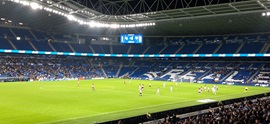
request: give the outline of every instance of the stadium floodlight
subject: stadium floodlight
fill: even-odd
[[[30,5],[32,9],[36,9],[40,8],[39,4],[34,2],[31,2]]]
[[[266,13],[262,13],[262,16],[266,16]]]
[[[75,20],[75,17],[72,15],[67,15],[68,20]]]
[[[16,40],[20,40],[21,38],[20,37],[16,37]]]
[[[54,13],[68,18],[68,20],[71,20],[76,22],[81,25],[90,25],[88,26],[93,27],[112,28],[131,28],[136,27],[151,26],[156,24],[154,23],[135,23],[123,24],[115,22],[93,22],[95,21],[88,22],[88,20],[84,19],[81,18],[71,14],[73,10],[74,9],[67,7],[59,5],[61,4],[56,4],[53,6],[57,8],[55,9],[51,8],[51,6],[43,7],[43,5],[42,5],[37,2],[31,2],[27,0],[9,0],[23,5],[29,6],[33,9],[42,9],[46,11]],[[98,15],[98,16],[91,12],[86,10],[81,10],[80,12],[93,16],[100,17],[108,17],[108,15],[102,15],[104,14]],[[127,19],[131,19],[130,17],[137,16],[139,16],[148,17],[143,14],[133,14],[128,16],[131,16],[129,17],[127,16],[122,16]],[[55,3],[54,2],[50,0],[44,0],[44,3],[51,4]],[[62,11],[65,10],[69,11],[69,13],[67,12]],[[267,17],[270,13],[266,13]],[[38,1],[43,1],[41,0],[35,0]],[[117,18],[117,16],[113,16],[116,18]],[[49,14],[50,16],[50,13]]]
[[[31,4],[27,1],[21,1],[20,3],[23,5],[28,6]]]
[[[93,27],[97,24],[93,21],[91,21],[90,23],[89,21],[89,26],[92,27]]]
[[[111,24],[110,27],[113,28],[119,28],[121,26],[118,24]]]
[[[270,16],[270,12],[267,12],[266,15],[269,16]]]
[[[4,19],[6,18],[1,18],[2,21],[6,20]]]

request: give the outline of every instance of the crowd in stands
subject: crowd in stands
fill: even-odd
[[[168,116],[163,119],[158,121],[157,124],[269,124],[270,122],[270,100],[268,96],[267,98],[263,98],[252,100],[247,100],[227,106],[223,106],[221,103],[219,107],[214,109],[210,109],[208,113],[203,114],[185,118],[180,118],[175,116],[177,115]]]
[[[53,56],[2,56],[0,59],[0,77],[27,77],[32,80],[52,80],[69,79],[81,77],[85,78],[102,77],[104,76],[102,71],[101,71],[99,67],[91,66],[86,58],[65,57]]]
[[[40,80],[38,81],[50,80],[75,79],[79,77],[87,78],[104,77],[120,77],[124,75],[131,78],[145,77],[150,76],[153,78],[157,78],[162,76],[166,80],[172,77],[170,75],[166,76],[167,73],[172,73],[171,71],[174,69],[182,69],[182,71],[175,71],[178,75],[192,74],[195,80],[202,81],[210,83],[218,83],[222,81],[226,81],[230,78],[229,82],[231,81],[243,83],[261,83],[268,84],[270,80],[270,69],[267,63],[259,63],[260,66],[256,67],[258,69],[237,67],[231,68],[227,68],[227,64],[224,64],[224,67],[214,66],[206,67],[207,63],[202,66],[197,69],[197,66],[182,66],[181,67],[172,66],[178,63],[184,63],[183,61],[179,62],[167,61],[167,63],[148,60],[143,61],[138,59],[135,59],[131,61],[128,59],[114,59],[104,58],[100,59],[84,57],[66,56],[40,55],[32,55],[4,54],[0,54],[0,77],[26,77],[30,80]],[[191,62],[190,64],[200,65],[200,62]],[[203,70],[200,74],[196,74],[198,70]],[[221,64],[221,62],[216,62],[213,64]],[[239,64],[240,67],[243,64]],[[187,73],[191,71],[193,73]],[[178,78],[182,78],[179,75]],[[212,63],[214,62],[207,62]]]

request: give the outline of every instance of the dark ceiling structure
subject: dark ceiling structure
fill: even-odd
[[[130,14],[145,13],[161,11],[168,10],[180,9],[194,7],[212,5],[235,2],[248,1],[246,0],[72,0],[87,7],[91,9],[107,15],[125,15]]]
[[[66,17],[42,10],[34,10],[29,7],[13,2],[5,0],[2,0],[2,5],[0,2],[0,17],[1,17],[22,22],[32,28],[50,32],[67,33],[72,34],[107,35],[118,35],[122,33],[141,33],[147,36],[173,36],[196,35],[209,35],[232,34],[270,32],[270,17],[262,16],[262,12],[268,12],[270,8],[270,1],[266,0],[53,0],[49,3],[45,0],[34,0],[44,6],[60,10],[81,18],[85,20],[91,20],[103,22],[126,24],[131,23],[136,23],[155,22],[155,26],[144,27],[124,28],[113,29],[107,28],[95,28],[84,25],[81,25],[76,22],[68,20]],[[60,9],[59,6],[64,6],[72,9],[68,10]]]

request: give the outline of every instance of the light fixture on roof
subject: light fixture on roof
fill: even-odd
[[[7,21],[10,23],[13,21],[9,20]]]
[[[21,38],[20,37],[16,37],[16,40],[20,40]]]
[[[266,16],[266,13],[262,13],[262,16]]]
[[[20,22],[19,25],[23,25],[24,24]]]
[[[2,21],[6,20],[4,19],[6,18],[1,18]]]
[[[67,15],[68,20],[75,20],[75,17],[72,15]]]
[[[39,8],[39,4],[34,2],[31,2],[30,5],[32,9],[38,9]]]

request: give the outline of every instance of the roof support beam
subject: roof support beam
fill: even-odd
[[[267,10],[268,8],[258,0],[257,1],[257,3],[265,9]]]
[[[48,6],[52,7],[51,6],[59,4],[64,3],[70,0],[64,0],[62,1],[61,1],[54,3]]]
[[[230,3],[228,5],[234,9],[239,12],[242,12],[240,10],[235,7]]]
[[[213,14],[217,14],[215,13],[204,6],[203,7],[204,9],[212,13]]]

